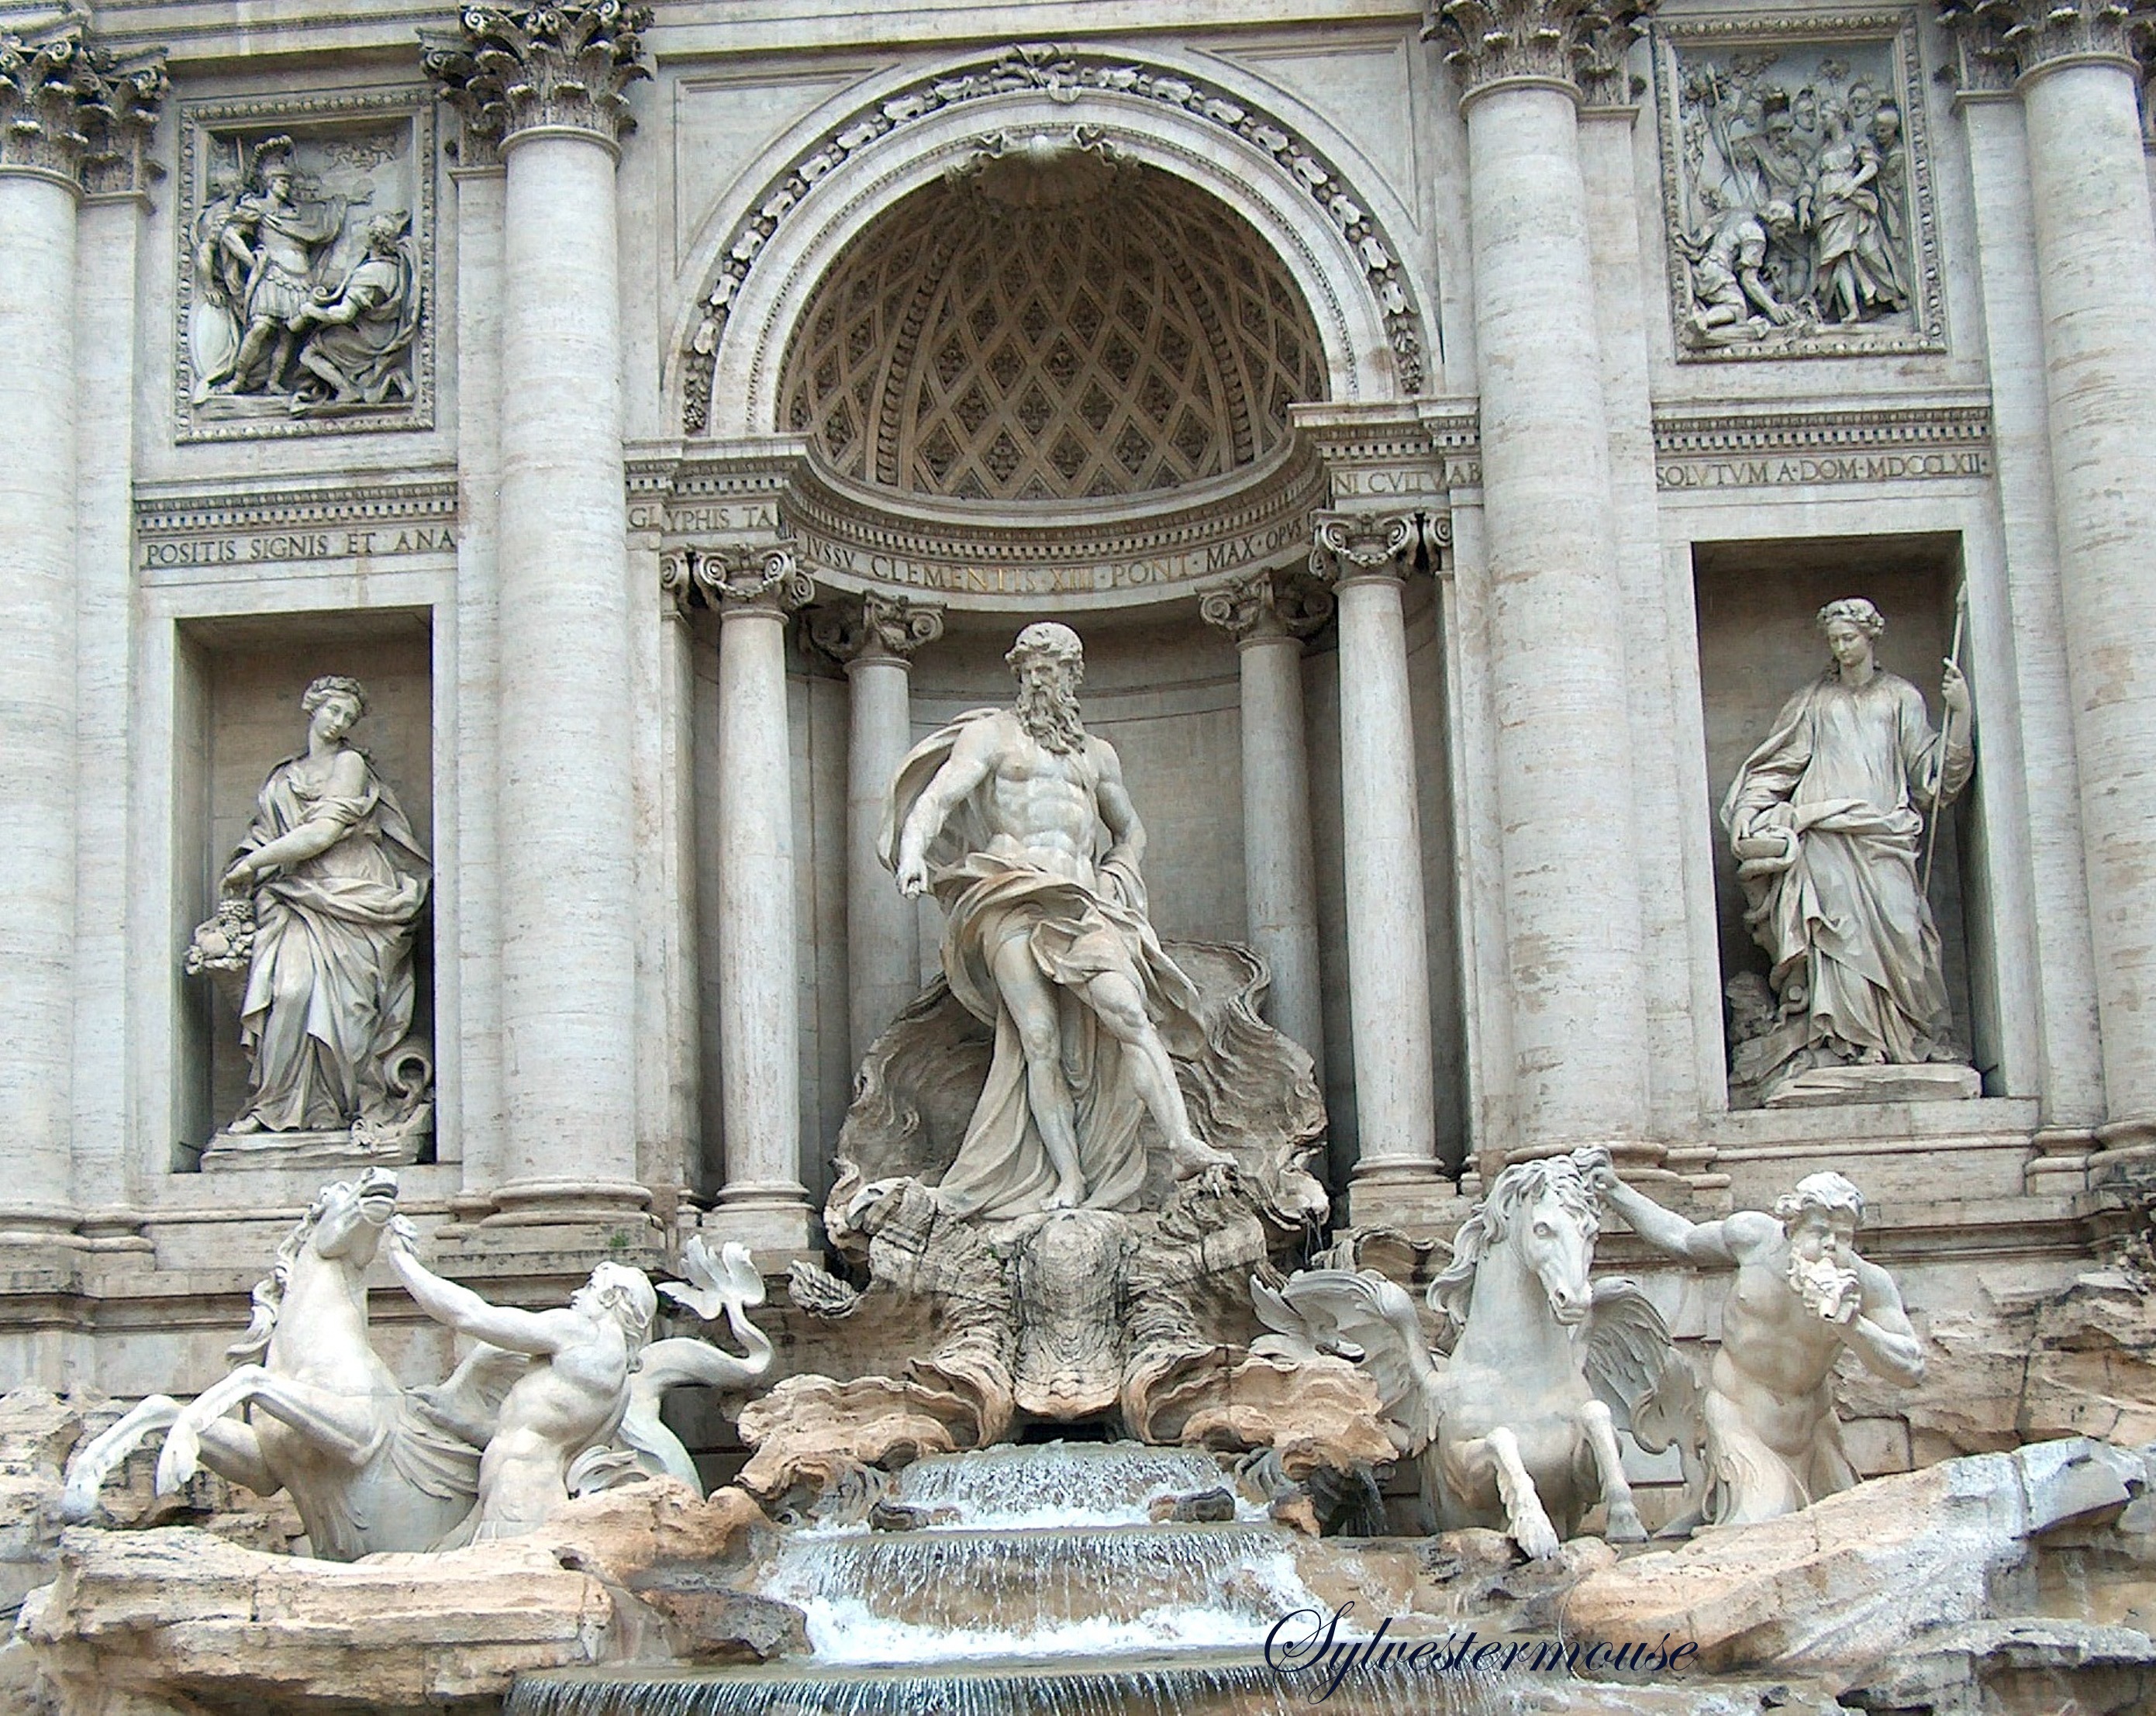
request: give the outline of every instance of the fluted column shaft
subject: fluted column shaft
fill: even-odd
[[[1351,1022],[1359,1151],[1354,1174],[1358,1197],[1374,1181],[1388,1200],[1402,1184],[1437,1179],[1435,1080],[1422,857],[1404,614],[1403,582],[1416,553],[1419,532],[1414,518],[1321,521],[1316,567],[1332,573],[1338,618],[1343,843]]]
[[[804,1249],[810,1237],[807,1191],[801,1180],[798,970],[792,829],[793,802],[785,665],[785,617],[808,593],[788,554],[775,549],[709,583],[722,616],[719,655],[719,778],[716,927],[721,1123],[725,1178],[711,1224],[764,1253]]]
[[[1639,1139],[1648,1118],[1641,932],[1629,804],[1631,763],[1615,532],[1574,87],[1558,80],[1519,77],[1471,89],[1466,102],[1491,636],[1519,1150]]]
[[[2156,286],[2156,253],[2133,77],[2124,62],[2094,60],[2036,67],[2024,80],[2063,599],[2097,973],[2108,1136],[2121,1143],[2156,1141],[2156,373],[2148,312]]]
[[[595,136],[562,131],[507,138],[502,310],[501,830],[504,888],[503,1038],[508,1168],[516,1181],[634,1182],[633,817],[629,736],[618,701],[631,667],[623,498],[614,154]]]
[[[1203,616],[1235,636],[1240,658],[1242,799],[1248,935],[1271,969],[1270,1015],[1276,1026],[1310,1053],[1323,1084],[1324,1049],[1310,782],[1302,681],[1303,637],[1332,611],[1333,602],[1322,590],[1299,588],[1300,604],[1290,600],[1270,573],[1260,573],[1204,597]]]
[[[615,1220],[649,1202],[637,1180],[635,1079],[636,955],[631,737],[619,701],[631,680],[633,618],[649,606],[629,590],[625,534],[616,161],[629,116],[621,90],[644,73],[639,36],[649,9],[567,3],[555,6],[467,9],[456,34],[425,37],[428,66],[465,117],[468,141],[497,145],[505,167],[501,316],[498,838],[501,851],[502,1185],[489,1187],[502,1220]]]
[[[8,450],[0,465],[0,850],[8,854],[8,884],[0,893],[0,983],[8,1023],[0,1065],[0,1143],[9,1164],[7,1189],[0,1193],[0,1229],[71,1227],[69,1173],[74,937],[76,719],[74,270],[78,188],[57,172],[0,165],[0,249],[9,277],[0,302],[0,422],[7,424]]]

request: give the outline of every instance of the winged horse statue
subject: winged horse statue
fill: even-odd
[[[1403,1288],[1376,1272],[1324,1268],[1297,1272],[1277,1292],[1253,1280],[1256,1310],[1272,1331],[1253,1351],[1291,1358],[1328,1352],[1356,1359],[1378,1385],[1387,1429],[1404,1456],[1419,1458],[1424,1493],[1443,1529],[1496,1525],[1532,1559],[1552,1557],[1597,1501],[1607,1505],[1605,1534],[1613,1542],[1643,1541],[1646,1536],[1623,1468],[1617,1431],[1626,1428],[1648,1451],[1691,1447],[1698,1386],[1688,1364],[1672,1349],[1664,1320],[1635,1282],[1589,1276],[1601,1211],[1597,1175],[1609,1169],[1606,1151],[1587,1149],[1507,1167],[1455,1236],[1452,1264],[1430,1282],[1426,1300],[1454,1335],[1449,1356],[1430,1350],[1414,1301]]]

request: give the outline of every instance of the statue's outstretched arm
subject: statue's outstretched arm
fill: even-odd
[[[539,1356],[550,1356],[563,1344],[554,1325],[562,1313],[529,1312],[493,1305],[471,1290],[434,1275],[417,1260],[408,1240],[393,1232],[388,1248],[391,1262],[413,1297],[431,1318],[465,1334],[496,1347]]]

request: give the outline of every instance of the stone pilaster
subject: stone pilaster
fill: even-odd
[[[9,879],[0,907],[0,1009],[8,1022],[0,1039],[0,1139],[5,1139],[10,1170],[0,1200],[0,1241],[64,1233],[75,1226],[77,1190],[73,1179],[80,780],[79,409],[85,379],[78,364],[79,212],[88,175],[126,147],[137,163],[164,88],[162,70],[150,60],[124,61],[105,51],[74,19],[30,38],[0,33],[0,250],[8,280],[0,295],[0,417],[9,444],[0,465],[0,849],[8,853]],[[117,1200],[118,1189],[104,1185],[90,1195]],[[106,746],[121,742],[116,730],[100,736]],[[117,546],[125,582],[125,538]]]
[[[911,742],[911,658],[916,650],[942,637],[945,620],[942,605],[870,593],[811,615],[808,635],[816,647],[842,663],[850,684],[847,820],[847,923],[850,1050],[857,1067],[876,1036],[920,990],[919,910],[901,895],[877,855],[878,841],[886,799]]]
[[[1240,656],[1243,812],[1248,934],[1272,969],[1270,1016],[1278,1028],[1311,1053],[1322,1085],[1324,1052],[1310,785],[1302,684],[1303,641],[1331,619],[1336,604],[1329,590],[1309,579],[1261,571],[1201,594],[1201,616],[1236,639]]]
[[[798,971],[790,748],[785,666],[787,615],[812,599],[814,587],[783,545],[732,545],[695,552],[684,558],[693,586],[719,614],[719,775],[716,947],[723,1184],[706,1227],[747,1244],[767,1262],[808,1251],[814,1229],[801,1172]]]
[[[637,1182],[636,954],[631,737],[618,701],[632,673],[631,629],[649,610],[631,600],[626,569],[618,224],[614,169],[628,117],[623,90],[645,73],[639,37],[649,11],[609,3],[465,8],[456,34],[424,37],[427,67],[464,119],[466,136],[497,149],[504,163],[498,568],[500,669],[499,828],[502,886],[501,1076],[506,1130],[498,1165],[507,1183],[490,1187],[500,1222],[641,1223],[650,1195]]]
[[[2107,1123],[2098,1135],[2113,1145],[2156,1143],[2156,778],[2147,764],[2156,740],[2156,588],[2148,573],[2156,552],[2156,354],[2148,308],[2156,275],[2156,229],[2151,228],[2133,44],[2156,13],[2148,0],[1941,0],[1940,16],[1962,36],[1965,60],[2012,74],[2024,105],[2063,613],[2096,968]]]
[[[1578,116],[1587,80],[1606,81],[1650,6],[1635,0],[1445,0],[1430,18],[1460,81],[1468,132],[1492,679],[1497,689],[1497,755],[1517,1130],[1505,1153],[1538,1153],[1590,1142],[1609,1143],[1639,1164],[1648,1123],[1641,917],[1631,817],[1631,750],[1617,532]]]
[[[1343,839],[1351,1024],[1359,1146],[1351,1199],[1353,1220],[1414,1218],[1419,1205],[1441,1202],[1450,1189],[1440,1177],[1435,1124],[1435,1076],[1422,855],[1402,591],[1424,549],[1421,520],[1414,514],[1326,513],[1317,516],[1311,570],[1332,585],[1338,619]]]

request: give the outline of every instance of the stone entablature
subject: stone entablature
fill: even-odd
[[[232,485],[141,485],[135,496],[136,563],[146,580],[221,575],[227,570],[255,564],[312,561],[348,561],[430,554],[450,556],[457,550],[458,495],[454,474],[445,469],[431,474],[424,470],[355,484],[338,482],[235,491]]]
[[[1657,486],[1664,492],[1732,487],[1784,487],[1944,479],[1981,480],[1992,475],[1994,457],[1991,412],[1987,401],[1944,398],[1858,408],[1830,404],[1769,409],[1725,404],[1666,405],[1654,414]]]

